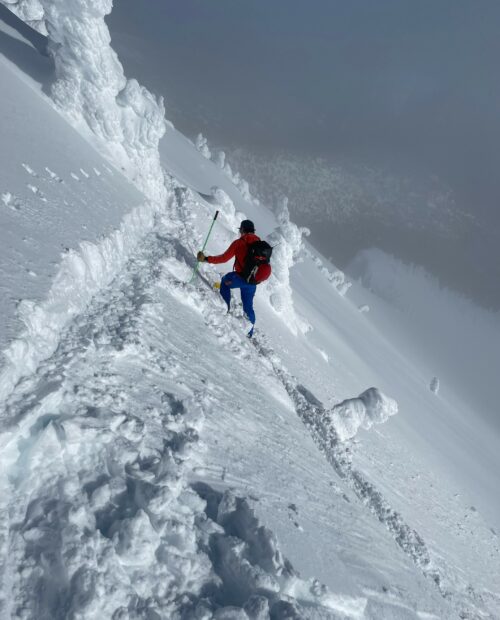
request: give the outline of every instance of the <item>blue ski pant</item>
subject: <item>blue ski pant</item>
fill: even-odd
[[[221,279],[220,293],[230,310],[231,294],[231,289],[239,288],[244,312],[252,324],[253,326],[255,323],[255,313],[253,307],[253,301],[256,290],[256,285],[248,283],[235,272],[229,272]]]

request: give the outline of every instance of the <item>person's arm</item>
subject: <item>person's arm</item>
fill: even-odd
[[[213,264],[217,264],[224,263],[228,261],[235,256],[237,245],[239,240],[238,239],[233,242],[223,254],[214,256],[206,256],[205,258],[206,262]]]

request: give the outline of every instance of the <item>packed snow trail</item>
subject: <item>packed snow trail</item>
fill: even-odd
[[[164,222],[161,234],[151,233],[109,290],[98,293],[87,312],[77,317],[64,334],[56,353],[40,365],[35,374],[22,380],[6,404],[3,419],[10,426],[3,446],[4,466],[2,481],[2,572],[1,607],[3,616],[36,619],[108,617],[119,618],[268,618],[338,618],[336,608],[341,605],[320,583],[302,581],[280,552],[275,537],[258,522],[244,498],[202,487],[191,488],[186,479],[193,460],[201,457],[199,433],[205,416],[211,415],[221,388],[190,367],[197,354],[182,347],[191,329],[184,321],[184,307],[170,292],[163,262],[171,267],[186,252]],[[350,604],[361,613],[367,601],[363,598]],[[180,338],[168,338],[174,329]]]

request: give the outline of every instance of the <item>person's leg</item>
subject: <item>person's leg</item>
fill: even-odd
[[[233,283],[234,278],[237,274],[234,272],[230,272],[225,275],[221,280],[220,290],[220,294],[226,303],[229,311],[230,310],[231,294],[230,288],[234,288]]]
[[[253,306],[253,300],[255,295],[256,289],[256,284],[249,284],[245,282],[240,288],[241,296],[242,303],[244,312],[253,326],[254,325],[256,320],[255,314]],[[253,332],[253,327],[251,331]]]

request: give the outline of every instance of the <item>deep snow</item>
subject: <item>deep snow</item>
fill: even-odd
[[[292,618],[496,618],[500,607],[497,479],[498,446],[450,379],[435,395],[428,386],[436,370],[410,346],[420,338],[398,319],[397,309],[356,283],[350,290],[342,275],[302,239],[303,232],[290,222],[285,202],[272,210],[252,199],[243,181],[209,160],[170,125],[160,146],[162,164],[175,178],[152,179],[148,201],[129,182],[143,188],[149,177],[134,174],[134,156],[120,173],[123,152],[110,167],[113,150],[78,120],[76,133],[54,109],[39,85],[47,86],[53,70],[6,27],[9,59],[0,59],[8,95],[2,98],[2,161],[8,173],[2,179],[1,280],[10,299],[29,299],[16,319],[16,303],[5,304],[2,348],[10,351],[2,370],[1,606],[6,617],[37,618]],[[218,277],[216,268],[202,266],[196,286],[185,285],[215,206],[222,214],[208,248],[212,254],[224,249],[244,215],[256,220],[260,234],[280,236],[284,251],[276,256],[276,278],[259,289],[257,298],[257,338],[248,342],[239,311],[229,317],[211,285]],[[61,260],[59,242],[69,249]],[[366,432],[372,421],[386,422]],[[88,114],[94,99],[86,98]]]

